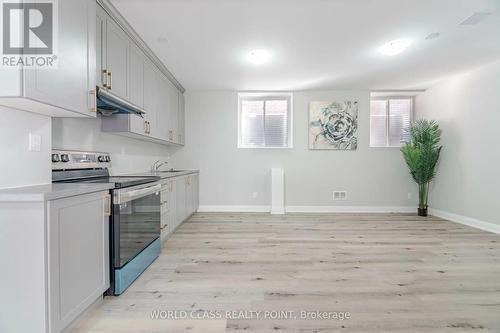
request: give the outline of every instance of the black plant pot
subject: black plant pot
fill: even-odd
[[[425,208],[418,208],[418,216],[428,216],[428,211],[427,207]]]

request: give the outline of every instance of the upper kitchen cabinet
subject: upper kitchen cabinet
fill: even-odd
[[[37,36],[35,47],[31,44],[34,40],[25,41],[20,50],[10,58],[17,63],[22,59],[25,67],[2,68],[0,79],[0,105],[51,116],[74,117],[88,116],[95,117],[96,105],[95,77],[96,71],[96,20],[96,2],[91,0],[66,0],[54,2],[58,7],[52,12],[56,15],[57,29],[48,29],[53,31],[52,36]],[[43,66],[29,66],[30,59]],[[24,31],[27,27],[19,26],[20,31]],[[20,44],[10,40],[11,44]]]
[[[104,89],[116,96],[126,100],[131,100],[129,92],[129,83],[132,81],[132,70],[136,76],[140,69],[135,61],[132,69],[129,61],[137,59],[137,50],[133,49],[132,41],[122,28],[104,11],[102,7],[97,6],[96,15],[96,25],[97,29],[96,34],[97,72],[96,74],[98,78],[97,85],[100,89]],[[140,90],[134,86],[136,92]],[[133,79],[138,79],[135,75]],[[135,99],[138,96],[134,95]]]
[[[167,109],[169,122],[168,127],[168,141],[175,144],[179,144],[179,133],[178,124],[179,108],[178,91],[174,85],[169,81],[167,83],[166,91],[168,95]]]
[[[104,91],[111,96],[116,96],[122,102],[131,105],[144,112],[141,116],[133,112],[126,114],[122,113],[102,116],[102,130],[108,132],[163,144],[183,145],[184,130],[179,128],[179,124],[184,124],[183,113],[180,109],[181,104],[180,97],[184,89],[180,85],[159,60],[116,10],[106,0],[98,0],[99,5],[97,9],[97,69],[99,92],[98,97],[101,102],[101,95]],[[101,103],[98,110],[102,112]]]
[[[130,73],[129,63],[131,42],[129,38],[125,33],[111,18],[107,17],[106,19],[105,36],[105,59],[106,60],[103,64],[102,75],[103,87],[117,96],[129,100],[128,85],[130,78],[129,71]]]
[[[144,70],[145,65],[144,62],[145,56],[143,52],[134,44],[130,43],[129,47],[130,60],[129,72],[130,76],[129,85],[129,98],[132,103],[140,107],[144,108]]]
[[[178,91],[178,142],[181,146],[185,144],[185,98],[182,92]]]

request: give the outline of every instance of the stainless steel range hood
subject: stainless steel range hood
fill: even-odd
[[[102,115],[106,116],[110,116],[114,114],[135,114],[139,116],[143,117],[146,112],[142,108],[127,101],[115,95],[104,89],[97,87],[97,109]]]

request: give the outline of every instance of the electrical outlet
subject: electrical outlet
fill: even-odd
[[[32,152],[40,152],[41,150],[41,136],[42,135],[38,134],[29,133],[29,145],[28,150]]]
[[[408,192],[407,196],[408,200],[412,199],[412,193],[410,192]]]
[[[252,198],[257,198],[258,196],[258,192],[253,192],[252,194]]]
[[[333,200],[336,201],[342,201],[347,200],[347,192],[345,191],[334,191],[333,194]]]

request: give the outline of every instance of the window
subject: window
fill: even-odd
[[[238,140],[238,148],[292,148],[291,136],[292,109],[292,95],[289,93],[239,93]]]
[[[412,116],[413,102],[413,97],[401,97],[376,97],[371,99],[370,108],[370,147],[400,147],[404,142],[408,142],[410,138],[409,128]]]

